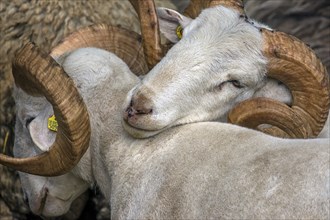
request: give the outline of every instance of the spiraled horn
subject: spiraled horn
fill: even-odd
[[[56,60],[61,59],[61,55],[62,56],[76,49],[86,47],[94,47],[106,50],[111,52],[115,54],[120,58],[128,65],[132,72],[138,75],[142,75],[148,72],[148,67],[145,60],[144,53],[141,36],[133,31],[126,30],[126,29],[104,24],[98,24],[97,25],[93,25],[78,30],[67,37],[63,41],[53,49],[50,55]]]
[[[276,136],[285,137],[287,133],[290,137],[300,138],[316,137],[322,129],[328,116],[330,104],[329,77],[325,68],[312,50],[301,41],[296,38],[281,32],[273,32],[265,29],[261,29],[264,41],[263,51],[268,60],[268,76],[276,79],[284,83],[291,91],[293,98],[293,102],[291,107],[285,105],[280,107],[281,103],[262,99],[254,99],[243,102],[234,108],[229,115],[229,121],[233,123],[249,127],[254,128],[261,124],[271,124],[278,128],[268,129],[267,133]],[[255,109],[259,109],[258,113],[254,113]],[[257,117],[259,113],[262,117]]]
[[[40,92],[46,97],[49,102],[53,105],[54,113],[58,122],[58,129],[56,139],[50,150],[34,157],[28,158],[14,158],[0,154],[0,163],[18,170],[24,172],[37,175],[50,176],[54,176],[63,174],[67,172],[75,166],[88,148],[91,133],[90,128],[89,117],[87,109],[72,80],[54,60],[48,55],[43,54],[37,47],[30,43],[28,43],[19,51],[14,61],[12,69],[16,84],[28,93],[35,95]]]

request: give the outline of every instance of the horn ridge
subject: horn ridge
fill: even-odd
[[[309,128],[304,125],[304,121],[298,116],[294,110],[283,103],[267,98],[256,98],[243,101],[234,107],[230,112],[228,116],[228,122],[231,123],[250,128],[260,130],[264,132],[275,136],[282,137],[307,138],[310,132]],[[275,126],[275,128],[259,129],[258,125],[267,124]]]
[[[286,116],[274,113],[269,109],[264,109],[264,115],[276,115],[278,121],[280,121],[289,129],[299,129],[300,126],[292,127],[292,121],[287,118],[295,116],[297,120],[301,121],[306,133],[299,135],[290,135],[288,136],[303,138],[316,137],[322,129],[327,119],[329,113],[330,101],[330,97],[329,76],[326,69],[313,51],[308,46],[298,39],[294,37],[281,32],[270,31],[266,29],[261,29],[262,35],[264,40],[263,53],[268,59],[267,69],[268,71],[267,76],[278,80],[284,83],[290,90],[293,98],[292,107],[285,110]],[[255,127],[255,123],[263,124],[264,123],[260,118],[253,116],[253,110],[245,108],[245,111],[251,112],[251,116],[246,116],[252,118],[243,120],[246,126]],[[231,116],[230,120],[234,123],[243,123],[236,117]],[[236,106],[230,114],[235,114],[244,110],[239,111],[235,108],[240,108],[243,106]],[[278,135],[278,132],[273,132],[271,128],[269,134]],[[251,106],[253,106],[253,100],[249,100]],[[256,122],[251,122],[253,117]],[[276,126],[272,120],[271,124]],[[273,108],[276,109],[275,103]]]
[[[323,127],[328,115],[330,104],[329,79],[326,69],[313,51],[308,46],[298,39],[282,32],[272,32],[268,30],[263,30],[262,32],[264,40],[264,55],[269,58],[268,69],[268,76],[272,77],[281,81],[289,87],[293,97],[292,109],[305,120],[305,124],[310,126],[311,132],[309,135],[312,137],[316,137]]]
[[[76,49],[84,47],[94,47],[103,49],[111,52],[115,54],[125,62],[129,66],[131,70],[134,74],[139,75],[145,74],[148,70],[148,67],[144,55],[141,36],[133,31],[128,30],[120,27],[104,24],[96,24],[78,30],[67,37],[61,43],[54,47],[50,55],[56,60],[60,60],[62,55],[63,57],[68,53]]]
[[[41,53],[39,49],[30,43],[24,46],[17,54],[13,64],[13,74],[15,79],[21,88],[29,91],[28,87],[37,87],[50,103],[53,105],[54,113],[59,124],[56,139],[49,151],[33,157],[27,158],[14,158],[3,155],[0,155],[0,163],[11,167],[23,172],[45,176],[54,176],[63,174],[67,172],[75,166],[88,148],[91,133],[88,113],[87,109],[72,80],[63,70],[51,57]],[[19,80],[23,75],[27,81],[23,81]]]

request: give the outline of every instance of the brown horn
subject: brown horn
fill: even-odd
[[[191,2],[185,10],[184,14],[192,18],[196,18],[201,12],[203,9],[212,7],[216,6],[221,5],[228,8],[231,8],[237,11],[242,15],[246,14],[245,13],[244,10],[244,6],[242,0],[191,0]]]
[[[60,59],[61,56],[76,49],[86,47],[94,47],[104,49],[111,52],[115,54],[119,57],[128,65],[132,72],[138,75],[146,74],[148,72],[148,68],[145,60],[141,36],[133,31],[126,30],[126,29],[104,24],[99,24],[93,25],[83,28],[73,33],[64,39],[65,40],[53,49],[50,55],[56,60]]]
[[[159,24],[154,1],[152,0],[130,0],[130,2],[136,11],[139,17],[141,28],[141,33],[143,41],[143,46],[145,53],[146,61],[148,65],[149,69],[152,69],[162,58],[165,54],[165,48],[161,44],[160,32],[159,28]]]
[[[56,139],[50,150],[34,157],[28,158],[14,158],[0,154],[0,163],[18,170],[36,175],[51,176],[60,175],[66,173],[75,166],[88,148],[91,133],[88,113],[87,109],[72,80],[54,60],[49,56],[42,53],[34,45],[29,43],[19,51],[13,64],[13,73],[16,84],[29,93],[36,94],[36,91],[40,91],[53,106],[55,116],[58,122],[58,129]]]
[[[328,116],[330,104],[330,99],[329,78],[326,69],[310,48],[301,41],[296,38],[281,32],[273,32],[265,29],[261,29],[264,41],[263,52],[268,59],[268,76],[276,79],[284,83],[291,91],[293,98],[292,106],[282,106],[281,111],[286,112],[281,114],[276,114],[279,104],[273,101],[263,105],[268,107],[262,110],[263,117],[259,117],[253,113],[256,103],[264,102],[264,100],[258,99],[248,100],[234,108],[229,115],[229,121],[233,123],[249,127],[254,128],[260,124],[268,123],[278,127],[288,133],[290,137],[301,138],[316,137],[322,129]],[[282,137],[284,133],[278,132],[278,129],[270,129],[269,134]],[[275,115],[277,123],[273,123]],[[289,117],[294,117],[291,121]],[[271,110],[276,108],[276,111]],[[301,127],[303,123],[304,128]]]

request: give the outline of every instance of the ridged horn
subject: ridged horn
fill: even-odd
[[[149,69],[151,69],[162,59],[165,54],[166,49],[161,44],[160,32],[159,28],[159,24],[154,1],[152,0],[130,0],[130,2],[134,8],[137,13],[139,17],[141,29],[141,33],[143,41],[143,46],[145,54],[146,61],[148,65]]]
[[[16,84],[28,93],[36,94],[39,92],[53,105],[54,113],[58,122],[58,129],[56,139],[49,151],[33,157],[27,158],[14,158],[0,154],[0,163],[26,173],[45,176],[54,176],[63,174],[67,172],[75,166],[88,148],[91,134],[88,111],[72,80],[54,60],[48,55],[42,53],[37,47],[30,43],[28,43],[16,54],[16,58],[13,63],[12,69]]]
[[[221,5],[228,8],[231,8],[237,11],[242,15],[246,14],[245,13],[244,10],[244,6],[242,0],[191,0],[191,1],[187,8],[185,9],[184,14],[192,18],[196,18],[201,12],[204,9],[216,6]]]
[[[99,24],[93,25],[83,28],[73,33],[64,39],[63,42],[54,47],[50,55],[55,59],[59,59],[64,54],[72,51],[79,48],[88,47],[94,47],[104,49],[111,52],[115,54],[120,58],[128,65],[132,72],[138,75],[142,75],[148,73],[148,67],[145,60],[144,53],[141,36],[133,31],[126,30],[126,29],[114,26],[103,24]]]
[[[268,77],[276,79],[284,83],[290,90],[293,97],[293,102],[291,107],[287,106],[277,102],[261,99],[254,99],[245,101],[234,108],[229,114],[229,121],[233,123],[249,127],[254,128],[261,124],[271,124],[278,128],[268,129],[267,133],[275,136],[286,137],[288,135],[293,138],[301,138],[316,137],[322,129],[326,121],[329,112],[330,102],[329,76],[324,66],[311,49],[301,41],[294,37],[281,32],[273,32],[265,29],[261,29],[264,41],[263,52],[268,59]],[[256,114],[255,109],[259,109]]]

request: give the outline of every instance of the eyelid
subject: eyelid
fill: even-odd
[[[229,80],[228,82],[232,83],[235,87],[239,88],[243,88],[244,86],[240,81],[236,80]]]

